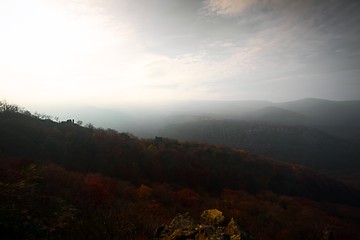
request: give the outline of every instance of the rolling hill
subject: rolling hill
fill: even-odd
[[[290,117],[285,120],[288,124],[278,123],[262,116],[263,121],[247,120],[199,120],[189,121],[185,123],[170,124],[159,132],[160,136],[168,137],[182,140],[203,142],[211,144],[218,144],[236,148],[245,149],[255,153],[283,161],[300,164],[321,169],[334,169],[359,168],[360,161],[359,145],[349,141],[326,133],[320,130],[302,125],[291,124]],[[294,120],[298,119],[296,114],[292,115]],[[269,117],[273,119],[273,114]],[[285,111],[286,115],[289,112]]]

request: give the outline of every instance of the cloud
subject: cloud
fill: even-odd
[[[2,86],[0,93],[7,97],[15,93],[19,85],[26,90],[16,93],[24,99],[33,99],[33,95],[39,96],[39,100],[65,97],[69,99],[75,98],[119,100],[137,100],[169,99],[253,98],[275,98],[278,94],[275,87],[284,92],[289,89],[288,98],[295,91],[293,87],[305,80],[330,79],[332,72],[359,69],[359,4],[348,5],[338,0],[332,2],[308,0],[297,1],[289,0],[156,0],[143,2],[127,0],[55,0],[50,2],[45,0],[30,0],[23,4],[18,0],[2,0],[0,4],[0,27],[3,32],[0,42],[0,75]],[[317,75],[310,78],[303,72]],[[339,74],[338,82],[343,80]]]
[[[251,81],[251,78],[246,79],[245,75],[248,77],[257,72],[257,65],[262,54],[263,54],[267,51],[259,45],[255,46],[251,43],[248,47],[236,48],[230,45],[231,46],[227,46],[235,51],[232,54],[222,59],[215,59],[210,55],[205,52],[201,53],[180,56],[176,58],[164,57],[147,65],[146,68],[146,78],[149,86],[168,86],[169,84],[176,87],[175,91],[180,90],[188,92],[207,91],[212,87],[215,82],[226,82],[227,79],[234,78],[241,76],[244,81]]]
[[[206,8],[209,13],[213,13],[219,15],[227,15],[231,16],[239,14],[253,6],[269,6],[276,5],[282,2],[284,0],[206,0],[205,3]]]
[[[234,15],[240,13],[253,4],[253,1],[249,0],[243,0],[245,1],[237,0],[208,0],[207,3],[207,9],[211,12],[220,15]]]

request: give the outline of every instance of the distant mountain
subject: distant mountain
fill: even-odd
[[[188,101],[184,102],[174,103],[172,106],[174,110],[170,114],[177,115],[194,115],[211,116],[215,116],[224,118],[235,117],[243,116],[251,112],[268,106],[272,106],[273,103],[266,101]]]
[[[296,101],[289,102],[277,103],[276,106],[280,107],[287,110],[296,112],[304,115],[315,120],[319,121],[319,123],[327,124],[348,124],[353,125],[355,124],[360,125],[360,101],[332,101],[320,99],[315,99],[309,98]]]
[[[310,119],[306,116],[293,111],[291,111],[278,107],[272,106],[268,106],[251,112],[244,117],[245,120],[250,121],[264,122],[281,124],[288,125],[308,125],[311,123],[311,119]]]
[[[275,121],[281,122],[281,119],[276,118],[272,115],[274,108],[268,109],[270,113],[271,121],[269,119],[269,115],[262,121],[224,120],[201,120],[177,124],[170,124],[162,129],[158,134],[161,136],[190,141],[195,141],[213,144],[218,144],[248,150],[258,154],[271,157],[280,160],[323,169],[360,167],[360,158],[359,145],[328,134],[314,128],[298,125],[271,123]],[[275,109],[277,113],[285,114],[288,118],[285,122],[289,122],[289,117],[297,117],[298,114],[294,114],[288,111]],[[300,121],[304,121],[307,119],[300,116]],[[296,118],[290,119],[295,122]],[[280,116],[276,114],[276,117]]]
[[[196,101],[179,103],[174,105],[171,113],[173,120],[178,116],[198,116],[216,119],[231,120],[240,120],[266,122],[288,125],[294,125],[305,126],[319,129],[329,134],[342,138],[360,143],[360,101],[333,101],[309,98],[289,102],[275,103],[264,101]],[[177,119],[174,123],[180,123]],[[166,122],[172,124],[169,120]]]
[[[304,99],[295,101],[280,103],[274,103],[266,101],[190,101],[171,104],[165,110],[155,109],[153,113],[151,108],[135,109],[123,109],[115,110],[90,107],[74,109],[69,115],[82,120],[86,123],[91,121],[96,127],[111,128],[125,132],[131,132],[139,136],[149,138],[160,136],[197,141],[246,149],[262,155],[284,161],[302,164],[312,167],[326,169],[358,167],[360,160],[360,101],[333,101],[318,99]]]
[[[278,107],[304,115],[310,120],[308,124],[334,135],[354,141],[360,142],[360,101],[332,101],[320,99],[312,99],[310,98],[297,101],[279,103],[275,105]]]
[[[277,124],[305,126],[318,129],[335,136],[360,143],[360,101],[333,101],[318,99],[303,99],[295,101],[279,103],[275,103],[267,101],[187,101],[171,103],[167,103],[161,106],[125,107],[114,108],[82,107],[73,108],[65,107],[61,109],[62,115],[62,119],[73,118],[76,120],[81,120],[85,123],[91,123],[98,127],[115,129],[119,131],[131,132],[141,137],[153,137],[158,134],[158,130],[169,124],[185,122],[196,119],[240,120],[275,123]],[[54,109],[51,109],[51,113],[57,115]]]
[[[360,166],[360,101],[333,101],[311,98],[281,103],[274,103],[263,101],[245,101],[229,102],[227,107],[216,102],[212,111],[208,108],[210,114],[199,113],[176,115],[167,118],[166,124],[157,134],[161,136],[217,144],[249,150],[259,154],[284,161],[302,164],[313,167],[326,169],[333,168],[351,168]],[[221,114],[215,114],[219,105],[223,106]],[[206,102],[205,106],[210,106],[212,102]]]

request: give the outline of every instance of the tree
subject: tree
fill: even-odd
[[[19,106],[12,104],[10,104],[5,101],[0,101],[0,111],[3,112],[19,112],[20,109]]]
[[[87,123],[85,126],[86,128],[93,129],[95,128],[93,124],[91,123]]]

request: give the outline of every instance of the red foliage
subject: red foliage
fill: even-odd
[[[90,197],[95,199],[97,202],[101,202],[111,197],[114,197],[117,191],[117,181],[113,179],[105,177],[99,174],[87,174],[84,179],[84,187]]]
[[[185,188],[176,192],[176,196],[183,206],[188,207],[195,207],[199,205],[200,201],[200,195],[197,193],[187,188]]]

